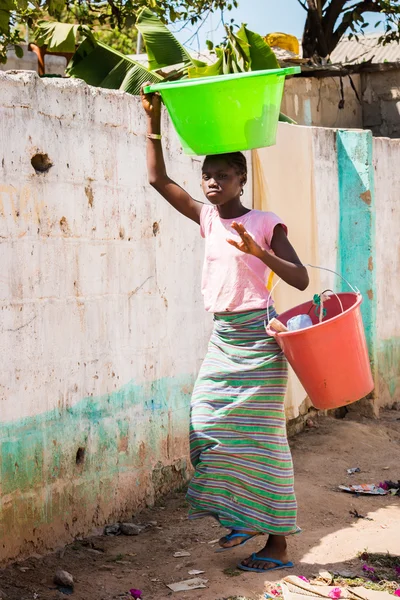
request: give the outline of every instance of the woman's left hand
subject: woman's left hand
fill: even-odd
[[[261,258],[264,252],[264,251],[261,247],[246,230],[244,226],[240,223],[234,222],[232,224],[232,228],[237,232],[241,239],[238,241],[231,239],[227,239],[228,243],[235,247],[239,250],[245,253],[253,255],[259,258]]]

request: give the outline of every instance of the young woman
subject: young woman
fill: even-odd
[[[205,257],[202,286],[206,310],[214,313],[214,328],[207,354],[199,374],[192,397],[190,437],[191,457],[195,471],[187,496],[190,506],[190,518],[212,516],[231,532],[220,540],[221,551],[242,545],[257,535],[268,535],[265,547],[240,563],[238,568],[258,572],[294,566],[288,559],[286,536],[297,532],[296,518],[297,508],[295,496],[292,459],[287,440],[284,410],[284,398],[287,380],[287,362],[273,338],[267,337],[264,325],[268,311],[272,318],[275,313],[266,285],[272,272],[297,289],[304,290],[308,285],[308,275],[287,238],[287,228],[274,213],[248,209],[240,202],[247,179],[247,169],[245,156],[239,152],[206,157],[202,171],[202,187],[209,204],[204,204],[195,200],[167,175],[162,149],[160,132],[161,100],[159,95],[142,95],[142,103],[148,118],[147,159],[149,183],[177,210],[200,226],[200,233],[205,239]]]

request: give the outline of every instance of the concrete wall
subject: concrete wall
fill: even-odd
[[[292,77],[286,80],[285,89],[282,105],[282,112],[294,119],[300,125],[345,128],[362,128],[362,107],[351,85],[348,77],[342,78],[343,96],[339,77]],[[361,96],[361,83],[359,75],[353,75],[352,80],[360,98]],[[343,106],[340,104],[344,98]]]
[[[187,467],[189,406],[191,390],[205,352],[212,322],[204,311],[199,287],[204,244],[195,225],[176,214],[147,184],[145,164],[145,124],[138,99],[123,93],[92,88],[76,80],[40,79],[33,73],[0,74],[0,141],[2,161],[0,188],[0,304],[2,313],[0,343],[3,366],[0,376],[0,560],[63,544],[105,522],[133,512],[186,479]],[[398,266],[400,230],[394,211],[400,190],[398,171],[400,144],[394,140],[374,140],[369,132],[280,125],[277,146],[253,152],[254,206],[278,212],[289,225],[290,238],[304,262],[323,266],[345,274],[364,294],[363,311],[376,381],[376,393],[365,405],[372,412],[399,399],[400,332],[398,326],[400,299],[392,282]],[[164,118],[166,159],[170,173],[198,197],[201,159],[183,156],[169,119]],[[302,294],[281,283],[274,294],[279,311],[327,288],[342,289],[342,284],[329,272],[311,270],[311,288]],[[296,420],[310,408],[304,391],[292,372],[285,406],[288,419]],[[243,201],[252,203],[252,180]]]
[[[360,411],[369,416],[378,415],[380,407],[392,405],[400,400],[400,332],[398,315],[400,311],[400,297],[395,282],[399,267],[400,245],[400,223],[395,211],[400,193],[400,175],[396,166],[400,158],[400,140],[379,139],[373,138],[371,132],[360,130],[338,130],[280,124],[276,146],[255,151],[253,159],[254,179],[254,202],[257,207],[278,213],[288,225],[290,239],[303,262],[337,271],[363,294],[362,312],[376,389],[370,397],[352,408]],[[302,293],[281,282],[274,295],[279,312],[308,300],[312,295],[328,288],[348,292],[347,284],[329,272],[310,269],[310,288]],[[286,403],[287,418],[295,419],[306,412],[310,405],[304,390],[291,372]]]
[[[371,130],[374,136],[378,136],[396,138],[400,138],[400,63],[398,69],[379,72],[362,73],[363,126],[363,127]]]
[[[211,317],[204,312],[200,289],[203,243],[196,225],[181,217],[148,186],[145,163],[145,123],[138,99],[123,93],[91,88],[76,80],[40,79],[34,73],[0,74],[0,140],[2,163],[0,187],[0,292],[1,322],[0,351],[3,365],[0,374],[0,560],[67,542],[97,525],[132,512],[187,479],[189,405],[192,386],[205,353],[211,327]],[[172,126],[164,120],[166,158],[170,172],[196,196],[200,195],[200,159],[183,156]],[[30,161],[37,153],[47,154],[53,166],[46,172],[36,172]]]
[[[373,159],[375,176],[376,239],[374,268],[377,275],[377,282],[375,300],[377,307],[376,323],[378,344],[377,349],[379,386],[379,393],[381,404],[390,405],[400,401],[400,303],[398,286],[400,269],[400,227],[399,208],[400,186],[400,140],[391,140],[379,138],[373,138]]]
[[[338,75],[305,77],[293,77],[287,80],[285,86],[285,92],[282,105],[282,111],[294,119],[300,125],[341,128],[355,128],[370,129],[374,136],[380,136],[396,138],[400,137],[400,66],[386,69],[384,65],[373,65],[370,71],[364,70],[350,75],[351,79],[345,74],[342,78]],[[384,70],[377,70],[380,66]],[[352,80],[355,90],[351,85]]]

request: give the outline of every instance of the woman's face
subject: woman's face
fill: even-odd
[[[205,195],[211,204],[218,206],[223,204],[235,198],[240,196],[241,191],[245,182],[245,175],[238,174],[234,167],[229,166],[226,160],[222,159],[214,158],[212,159],[206,159],[203,166],[202,177],[202,188]]]

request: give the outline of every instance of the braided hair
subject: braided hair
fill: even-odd
[[[243,184],[247,182],[247,174],[248,172],[247,167],[247,163],[245,155],[241,152],[233,152],[229,153],[214,155],[207,155],[203,164],[203,169],[206,161],[220,160],[224,160],[227,164],[235,170],[238,175],[244,175],[244,180]]]

